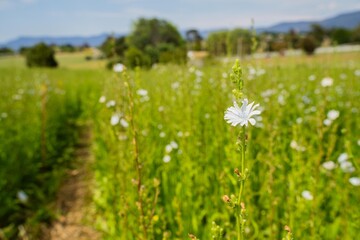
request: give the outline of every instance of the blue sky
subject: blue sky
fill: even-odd
[[[249,27],[252,17],[255,21],[255,26],[268,26],[283,21],[308,20],[315,20],[330,17],[345,12],[360,10],[360,0],[255,0],[133,0],[0,0],[0,42],[4,42],[20,36],[86,36],[104,33],[126,33],[130,31],[132,22],[140,17],[156,17],[168,20],[180,29],[185,30],[190,28],[207,29],[218,28]]]

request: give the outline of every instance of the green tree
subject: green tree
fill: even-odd
[[[2,47],[1,49],[0,47],[0,55],[9,55],[14,54],[14,51],[11,49],[6,47]]]
[[[44,43],[40,43],[26,51],[26,62],[28,67],[57,67],[58,65],[54,57],[55,52],[52,48]]]
[[[300,44],[301,40],[299,35],[298,34],[295,30],[291,29],[286,35],[285,37],[285,41],[286,41],[289,48],[296,49],[300,48]]]
[[[311,29],[309,33],[314,39],[316,43],[317,46],[320,46],[325,38],[327,34],[325,29],[320,25],[318,24],[312,24],[311,27]]]
[[[351,38],[352,42],[356,43],[360,43],[360,24],[354,29],[353,29]]]
[[[123,57],[125,52],[127,48],[126,40],[125,36],[119,37],[120,38],[116,38],[113,36],[109,36],[102,44],[100,47],[100,48],[107,58],[119,58]]]
[[[143,55],[147,56],[143,58],[150,59],[151,64],[162,62],[167,62],[175,58],[167,56],[172,55],[179,57],[185,56],[180,61],[186,60],[185,55],[186,50],[185,47],[185,43],[176,27],[170,23],[165,20],[160,20],[155,18],[149,19],[141,18],[134,23],[132,32],[126,39],[127,45],[133,49],[127,51],[125,58],[131,53],[131,57],[135,53],[134,49],[139,50]],[[145,63],[148,61],[139,61],[139,63]],[[165,55],[168,57],[159,57]],[[132,63],[133,61],[125,60]],[[179,54],[179,52],[183,52],[183,54]]]
[[[308,55],[313,55],[317,46],[316,39],[312,35],[308,35],[304,37],[301,42],[301,46],[304,52]]]
[[[131,68],[138,66],[148,67],[151,66],[151,60],[149,56],[150,55],[143,54],[143,52],[135,47],[129,47],[129,48],[125,53],[125,64]]]
[[[201,43],[203,39],[202,38],[198,31],[195,29],[191,29],[186,32],[186,37],[188,48],[189,50],[193,50],[197,51],[201,50]]]
[[[206,45],[207,49],[211,55],[216,56],[225,56],[227,52],[227,39],[228,31],[220,31],[216,32],[210,33],[208,37],[207,36]]]
[[[59,47],[60,51],[63,52],[75,52],[76,50],[76,49],[73,45],[69,44],[65,44],[60,46]]]
[[[332,40],[333,41],[338,44],[350,43],[351,41],[352,35],[351,31],[344,28],[334,28],[330,30],[330,36]]]
[[[226,43],[227,53],[230,56],[236,55],[240,56],[251,53],[251,43],[252,45],[251,38],[251,33],[250,31],[245,29],[238,28],[233,30],[232,30],[227,33]]]

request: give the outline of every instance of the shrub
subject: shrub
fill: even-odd
[[[40,43],[26,51],[26,62],[28,67],[57,67],[58,65],[54,57],[54,50],[50,47],[43,43]]]
[[[303,50],[307,55],[311,55],[314,54],[316,47],[316,41],[314,37],[310,35],[309,35],[302,39],[302,41],[301,46]]]
[[[133,67],[140,66],[147,67],[151,66],[151,61],[150,57],[142,52],[138,49],[134,47],[131,47],[125,52],[126,66],[128,66],[131,68],[135,68]]]

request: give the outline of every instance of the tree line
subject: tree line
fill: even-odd
[[[181,64],[186,62],[186,52],[190,50],[194,51],[205,50],[212,56],[218,57],[225,56],[242,56],[257,52],[269,52],[276,51],[282,54],[287,49],[302,49],[309,55],[313,54],[316,48],[323,45],[328,45],[352,43],[360,43],[360,25],[356,28],[351,30],[342,28],[338,28],[326,29],[321,26],[316,24],[312,25],[310,31],[301,33],[291,30],[286,33],[280,33],[264,32],[260,34],[256,34],[254,30],[238,28],[227,30],[211,32],[205,40],[196,29],[192,29],[188,30],[183,38],[177,28],[171,23],[165,20],[154,18],[149,19],[141,18],[133,23],[132,29],[129,35],[117,37],[113,35],[108,37],[99,47],[102,52],[102,57],[107,58],[108,62],[107,66],[110,68],[116,63],[122,63],[131,68],[136,66],[149,67],[158,63],[172,63]],[[82,50],[90,46],[86,45],[79,47],[75,47],[69,44],[58,46],[49,46],[43,43],[41,43],[29,48],[21,48],[20,53],[26,56],[28,67],[43,66],[56,67],[57,64],[54,58],[55,48],[59,51],[64,52],[72,52]],[[9,54],[13,53],[11,49],[1,48],[0,54]]]

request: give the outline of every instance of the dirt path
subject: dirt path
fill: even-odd
[[[51,227],[43,231],[43,239],[50,240],[93,240],[100,239],[101,235],[91,226],[91,223],[93,214],[90,206],[91,194],[89,187],[91,184],[92,179],[89,173],[89,167],[91,162],[93,161],[91,151],[91,140],[92,142],[91,129],[89,126],[84,126],[79,128],[79,139],[75,150],[76,166],[75,170],[69,171],[67,178],[62,185],[58,193],[56,204],[56,209],[58,209],[58,219],[53,223]]]

